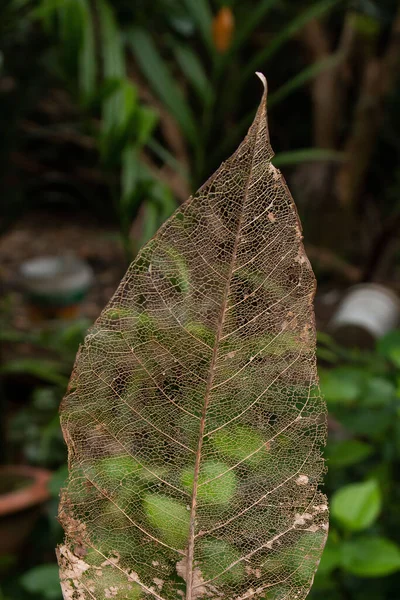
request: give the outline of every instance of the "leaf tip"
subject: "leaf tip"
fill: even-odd
[[[266,94],[268,90],[268,86],[266,78],[263,73],[259,72],[256,72],[256,74],[259,78],[263,84],[264,89],[264,93]]]

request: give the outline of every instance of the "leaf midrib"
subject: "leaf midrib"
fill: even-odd
[[[250,182],[252,177],[255,153],[259,132],[261,117],[258,117],[257,130],[255,136],[252,156],[249,173],[243,197],[243,201],[240,215],[238,221],[236,234],[233,248],[232,255],[221,305],[221,310],[210,365],[199,431],[199,438],[195,464],[191,506],[187,558],[186,583],[186,600],[192,600],[193,582],[193,569],[195,537],[196,514],[198,482],[201,459],[202,444],[203,444],[206,415],[212,390],[215,372],[215,367],[225,319],[232,278],[237,257],[237,251],[239,245],[244,213],[244,209],[247,202]],[[261,102],[265,104],[265,92]]]

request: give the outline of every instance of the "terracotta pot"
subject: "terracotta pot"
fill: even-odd
[[[14,554],[21,546],[31,531],[40,512],[41,506],[50,496],[47,486],[51,473],[46,470],[29,466],[8,466],[0,466],[0,556],[6,554]],[[10,484],[19,488],[12,491],[6,491]]]

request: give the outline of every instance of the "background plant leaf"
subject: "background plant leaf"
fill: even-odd
[[[344,543],[342,550],[342,564],[345,570],[350,573],[362,577],[381,577],[386,576],[400,570],[400,548],[393,542],[385,538],[375,536],[370,537],[361,537]]]
[[[377,481],[371,479],[365,482],[350,484],[338,490],[334,495],[332,499],[332,514],[345,528],[353,531],[357,531],[365,529],[371,525],[377,518],[381,509],[382,502],[381,493]]]
[[[148,79],[155,92],[170,110],[175,119],[182,129],[187,137],[194,143],[196,136],[196,127],[193,115],[179,88],[176,84],[168,68],[168,66],[162,59],[150,35],[144,29],[136,28],[127,33],[127,40],[133,51],[140,67]]]
[[[34,594],[38,594],[42,598],[48,600],[58,600],[60,597],[60,588],[58,568],[56,564],[50,563],[52,564],[44,564],[33,568],[25,573],[21,578],[21,582],[24,589]]]

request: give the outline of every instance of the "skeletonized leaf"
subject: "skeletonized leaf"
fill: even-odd
[[[230,599],[300,600],[307,596],[327,535],[327,501],[317,488],[324,467],[320,451],[325,439],[325,408],[318,392],[315,358],[315,330],[312,304],[316,282],[304,251],[297,212],[281,174],[270,162],[273,155],[266,124],[266,90],[254,121],[243,143],[194,196],[182,205],[140,252],[105,310],[90,331],[80,351],[62,409],[62,427],[69,449],[69,483],[62,495],[60,517],[66,533],[65,543],[57,549],[65,599],[150,598],[161,600],[221,598]]]

